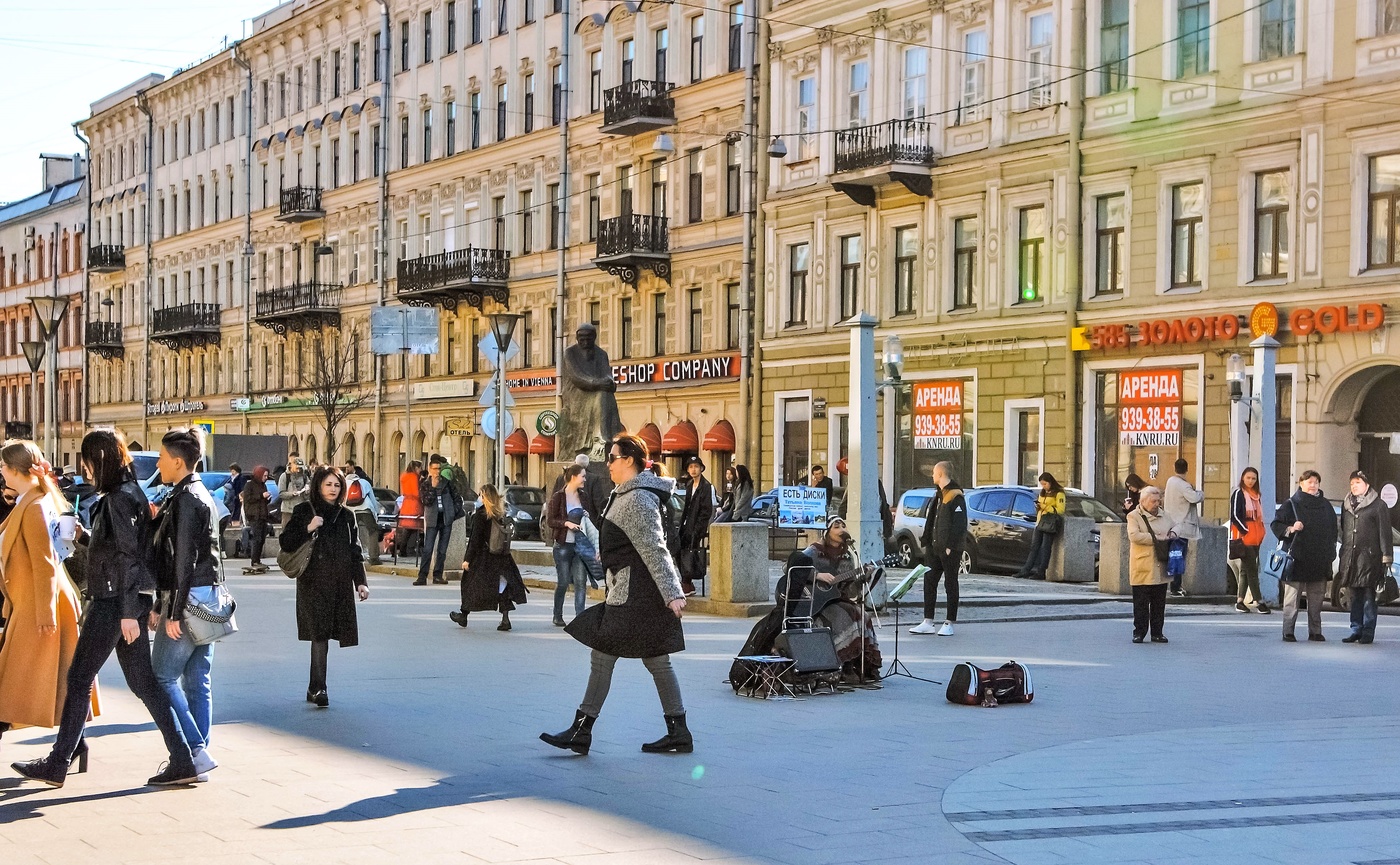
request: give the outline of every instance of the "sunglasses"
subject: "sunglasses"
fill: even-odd
[[[611,465],[615,460],[625,459],[621,454],[608,453],[606,456],[606,464]]]

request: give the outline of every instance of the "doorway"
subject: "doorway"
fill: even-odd
[[[1400,368],[1391,367],[1390,371],[1374,382],[1364,397],[1357,419],[1358,434],[1360,439],[1359,466],[1378,490],[1389,484],[1400,486],[1400,453],[1395,452],[1400,447]],[[1400,513],[1394,507],[1390,511],[1392,525],[1400,530]]]

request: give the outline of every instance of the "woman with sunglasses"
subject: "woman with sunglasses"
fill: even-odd
[[[648,447],[636,436],[622,434],[613,439],[607,459],[611,480],[616,485],[605,506],[599,530],[599,550],[608,585],[607,600],[586,610],[569,624],[565,631],[591,649],[592,668],[587,688],[572,725],[562,733],[540,735],[548,745],[586,755],[591,745],[591,731],[608,693],[615,664],[620,657],[640,658],[654,679],[663,708],[668,733],[659,740],[642,745],[643,752],[692,752],[693,746],[678,681],[668,656],[685,648],[681,619],[686,602],[676,566],[667,549],[663,520],[663,502],[669,502],[675,482],[648,472]]]

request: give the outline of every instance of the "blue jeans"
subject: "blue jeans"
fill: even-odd
[[[554,544],[552,550],[557,582],[554,597],[554,617],[562,618],[564,600],[571,583],[574,587],[574,604],[576,616],[584,611],[586,600],[586,573],[581,559],[573,543]]]
[[[1350,587],[1350,615],[1351,633],[1368,642],[1373,640],[1377,623],[1376,591],[1374,587],[1359,588]],[[1309,603],[1313,602],[1310,596]]]
[[[435,523],[427,526],[420,558],[419,570],[417,579],[424,582],[427,578],[430,564],[430,556],[433,569],[433,578],[438,581],[443,578],[447,551],[452,531],[452,524]]]
[[[154,641],[152,663],[156,679],[169,698],[175,719],[192,751],[208,746],[212,717],[211,665],[214,645],[196,646],[187,628],[183,628],[179,640],[170,639],[165,630],[165,623],[162,619]],[[216,591],[215,587],[196,587],[190,593],[192,598],[201,602],[213,602]]]

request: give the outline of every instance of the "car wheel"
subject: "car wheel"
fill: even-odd
[[[974,572],[974,558],[971,549],[964,549],[961,554],[958,565],[958,576],[968,576]]]
[[[1333,607],[1336,611],[1346,612],[1350,612],[1350,592],[1348,587],[1340,586],[1333,582],[1330,593],[1330,600]]]
[[[903,568],[910,568],[914,567],[916,563],[917,553],[913,539],[907,535],[901,535],[896,542],[896,548],[895,552],[898,558],[898,567]]]

